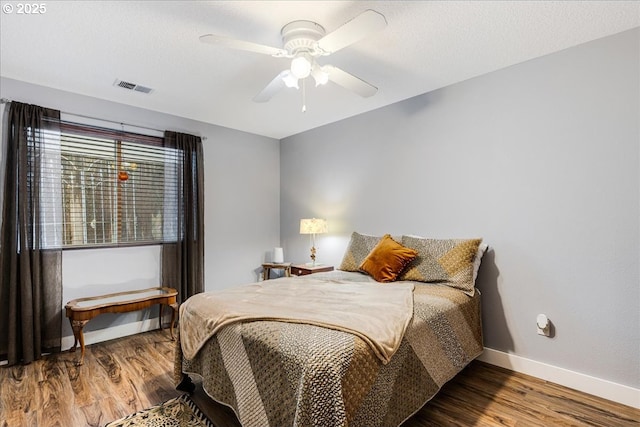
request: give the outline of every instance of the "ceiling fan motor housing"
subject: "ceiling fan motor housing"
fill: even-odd
[[[316,45],[316,42],[326,34],[325,29],[320,25],[314,22],[305,20],[297,20],[289,23],[282,28],[281,32],[284,49],[288,51],[293,57],[300,53],[307,53],[313,56],[323,55]]]

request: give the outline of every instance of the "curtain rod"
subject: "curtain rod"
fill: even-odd
[[[88,119],[97,120],[110,123],[118,124],[124,127],[124,125],[138,128],[143,129],[151,130],[156,132],[160,132],[164,134],[164,130],[157,129],[148,127],[142,126],[121,122],[94,117],[69,112],[61,111],[61,113],[74,116]],[[0,104],[12,103],[11,99],[4,98],[0,98]],[[206,137],[200,137],[203,141],[207,139]]]

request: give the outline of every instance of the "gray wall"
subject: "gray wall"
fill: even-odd
[[[166,129],[204,136],[205,220],[205,279],[207,291],[236,284],[252,282],[257,279],[257,271],[269,250],[279,245],[280,234],[279,225],[279,141],[264,137],[151,111],[9,79],[1,78],[0,83],[0,97],[58,109],[62,111],[159,129]],[[132,247],[131,248],[72,250],[63,252],[63,272],[64,302],[74,298],[130,289],[159,286],[159,246]],[[90,331],[146,319],[157,315],[155,308],[152,315],[150,311],[132,313],[125,315],[104,315],[89,323],[84,330]],[[71,330],[64,321],[64,335],[71,336]],[[100,336],[94,334],[93,342],[101,340]],[[0,112],[4,118],[4,104]]]
[[[492,248],[483,261],[478,283],[483,295],[484,346],[633,387],[640,387],[640,234],[639,29],[635,29],[462,82],[397,104],[284,139],[281,143],[281,238],[288,259],[304,261],[310,249],[307,238],[298,234],[298,219],[315,216],[329,219],[329,233],[318,238],[318,261],[338,266],[351,232],[409,234],[436,237],[483,237]],[[553,338],[536,335],[536,314],[545,312],[553,324]]]

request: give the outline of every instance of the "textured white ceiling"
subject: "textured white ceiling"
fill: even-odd
[[[0,76],[16,79],[276,138],[281,138],[380,107],[457,82],[585,42],[640,26],[640,3],[635,1],[261,1],[46,1],[46,12],[38,15],[17,14],[18,2],[2,1],[15,7],[12,13],[0,12]],[[366,9],[374,9],[386,17],[388,24],[385,30],[319,61],[333,64],[377,86],[380,90],[371,98],[363,99],[332,83],[319,89],[307,84],[307,113],[301,113],[301,92],[291,88],[281,92],[267,103],[255,103],[251,100],[273,77],[288,66],[288,60],[247,52],[226,49],[198,42],[199,35],[213,33],[281,48],[280,29],[290,21],[304,19],[317,22],[330,32]],[[117,78],[153,88],[150,96],[112,86]]]

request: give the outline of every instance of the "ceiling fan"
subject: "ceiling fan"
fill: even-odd
[[[283,70],[259,93],[252,99],[256,102],[267,102],[279,91],[286,87],[299,89],[299,82],[302,81],[303,95],[303,111],[305,111],[305,79],[310,76],[314,78],[316,86],[323,85],[331,81],[363,97],[369,97],[377,93],[377,88],[369,83],[335,66],[318,64],[316,58],[329,55],[363,39],[370,34],[383,29],[387,23],[383,15],[373,10],[366,10],[327,35],[323,26],[311,21],[299,20],[288,23],[281,30],[283,49],[211,34],[201,36],[200,41],[218,46],[270,55],[277,58],[291,58],[290,68]]]

